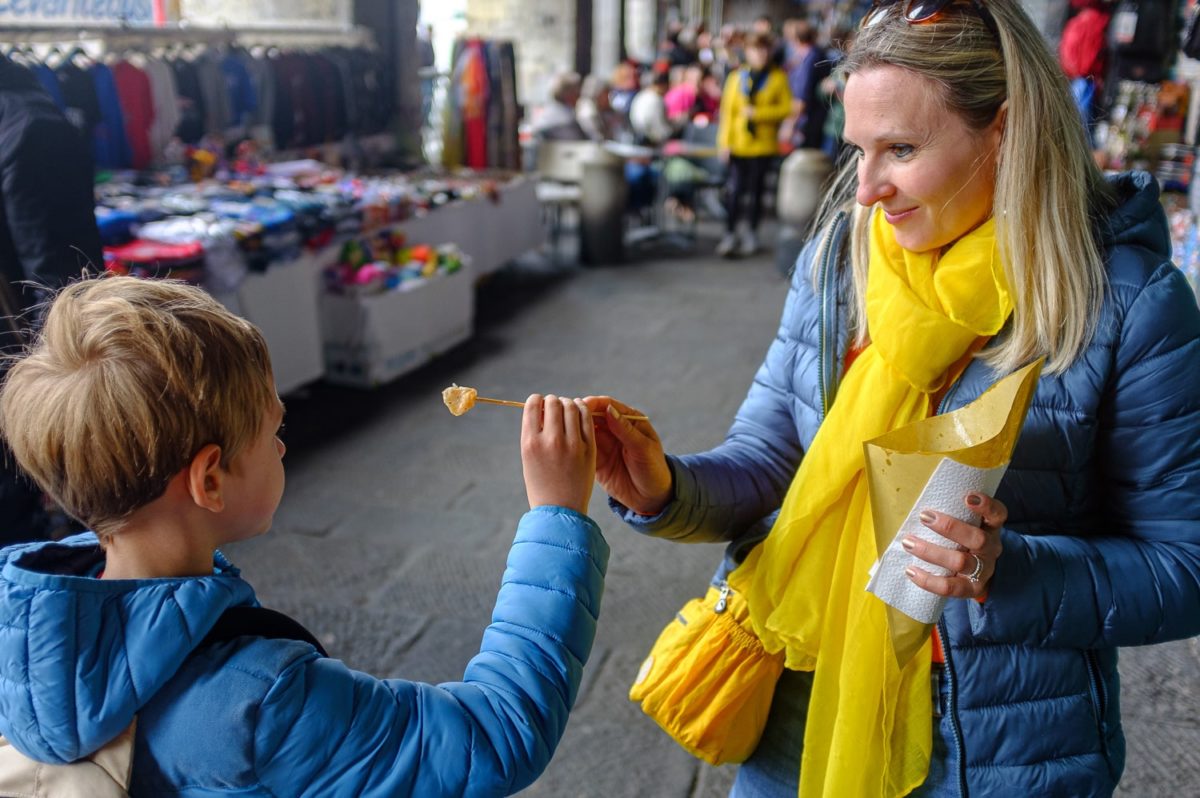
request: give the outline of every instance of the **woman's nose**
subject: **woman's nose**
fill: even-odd
[[[869,207],[884,199],[894,193],[894,189],[880,168],[869,158],[865,157],[860,160],[858,170],[858,188],[856,194],[856,200],[861,206]]]

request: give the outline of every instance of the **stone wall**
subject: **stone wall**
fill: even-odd
[[[576,47],[575,3],[565,0],[467,0],[467,33],[494,39],[507,39],[513,41],[516,51],[518,70],[518,101],[529,109],[547,102],[550,82],[557,73],[574,68]]]
[[[328,25],[349,24],[352,18],[352,0],[236,0],[178,0],[179,11],[181,18],[193,23],[219,25],[274,24],[278,25],[301,24]]]

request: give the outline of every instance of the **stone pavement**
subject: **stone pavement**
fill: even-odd
[[[269,605],[295,615],[351,666],[374,674],[430,681],[458,680],[487,623],[516,521],[526,508],[518,449],[519,410],[484,406],[455,419],[441,406],[440,390],[452,382],[477,387],[486,395],[522,400],[533,391],[571,395],[610,393],[652,416],[669,452],[706,450],[721,440],[775,331],[787,287],[766,256],[738,263],[701,257],[655,260],[619,268],[515,270],[497,275],[480,288],[478,333],[472,341],[404,380],[372,393],[318,386],[287,400],[288,487],[271,534],[227,550]],[[590,507],[613,547],[600,629],[571,722],[549,771],[524,796],[716,798],[727,794],[733,773],[703,765],[678,748],[625,697],[628,686],[655,635],[685,600],[702,592],[722,550],[716,545],[685,546],[640,538],[615,520],[598,490]],[[1123,702],[1130,757],[1121,796],[1200,796],[1200,640],[1123,652]]]

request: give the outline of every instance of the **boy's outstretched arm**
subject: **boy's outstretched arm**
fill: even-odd
[[[493,614],[479,653],[471,660],[461,682],[432,685],[396,680],[380,680],[350,670],[336,660],[308,657],[292,664],[270,689],[259,711],[255,743],[255,765],[260,783],[277,795],[501,796],[524,788],[542,773],[562,735],[594,637],[609,550],[596,525],[582,513],[591,495],[595,450],[591,421],[584,406],[551,398],[531,397],[526,407],[522,433],[522,454],[531,510],[519,524]]]

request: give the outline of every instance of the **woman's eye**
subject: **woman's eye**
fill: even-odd
[[[890,146],[890,149],[893,154],[899,158],[905,158],[910,156],[915,150],[911,145],[901,144],[895,144]]]

